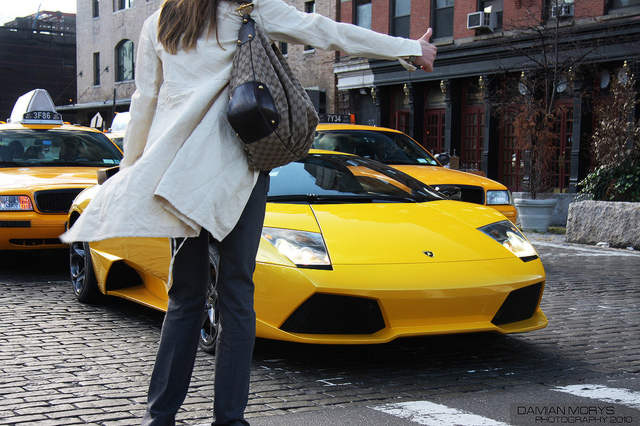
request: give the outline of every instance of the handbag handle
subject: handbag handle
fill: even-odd
[[[245,16],[250,15],[253,10],[254,6],[255,5],[251,2],[245,2],[242,1],[237,3],[242,3],[236,9],[236,11],[239,15],[244,17]]]

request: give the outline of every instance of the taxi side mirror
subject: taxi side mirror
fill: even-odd
[[[445,152],[434,155],[435,159],[440,162],[443,166],[449,164],[451,158],[449,154]]]

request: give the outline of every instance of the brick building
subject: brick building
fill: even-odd
[[[520,73],[535,71],[540,56],[542,40],[548,44],[558,35],[558,49],[562,58],[577,58],[569,73],[565,71],[566,84],[558,85],[557,95],[566,112],[557,127],[559,135],[558,160],[554,175],[556,192],[575,192],[576,184],[587,172],[590,166],[588,148],[593,119],[590,109],[594,99],[606,92],[611,81],[624,73],[623,64],[627,61],[629,71],[637,75],[640,61],[640,0],[588,0],[575,3],[571,0],[445,0],[421,1],[409,0],[341,0],[339,17],[342,21],[358,24],[380,32],[412,38],[419,38],[429,26],[434,28],[433,42],[439,47],[434,73],[421,72],[408,73],[396,62],[343,57],[334,66],[338,88],[338,108],[340,113],[355,113],[358,123],[383,125],[406,131],[434,153],[445,151],[459,155],[462,168],[483,170],[488,177],[502,182],[515,191],[522,190],[523,164],[520,153],[513,147],[514,130],[497,110],[497,97],[501,89],[518,88]]]
[[[162,0],[77,0],[77,34],[80,41],[77,50],[78,75],[77,80],[77,102],[70,105],[63,105],[57,108],[64,113],[76,112],[78,123],[87,124],[98,111],[105,121],[105,128],[109,127],[115,112],[128,110],[131,97],[135,89],[135,61],[139,34],[145,19],[156,11],[162,5]],[[332,112],[335,82],[332,70],[335,57],[333,52],[320,51],[308,47],[280,45],[287,53],[289,63],[309,92],[320,112]],[[336,12],[336,2],[321,2],[316,6],[315,1],[293,0],[289,2],[301,10],[312,11],[328,16],[334,17]]]
[[[41,11],[36,14],[18,18],[0,27],[0,80],[2,84],[2,96],[0,96],[0,120],[5,120],[10,114],[14,104],[19,96],[36,88],[43,88],[48,90],[54,100],[59,103],[73,102],[76,95],[76,71],[75,52],[76,46],[75,23],[75,15],[61,12]]]

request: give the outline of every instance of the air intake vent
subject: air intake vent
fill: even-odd
[[[315,294],[305,301],[285,322],[280,328],[285,331],[295,333],[324,334],[369,334],[374,333],[384,328],[385,324],[378,304],[375,300],[357,297],[322,294]]]
[[[531,318],[534,314],[539,302],[541,295],[543,282],[528,286],[510,292],[506,299],[492,320],[493,324],[498,325],[525,320]]]
[[[84,188],[74,188],[70,189],[48,190],[35,192],[34,196],[36,205],[39,211],[45,213],[67,213],[74,199]]]

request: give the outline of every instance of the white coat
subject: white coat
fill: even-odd
[[[159,10],[145,21],[138,44],[136,76],[136,89],[131,102],[131,117],[124,142],[124,157],[120,165],[121,171],[104,183],[84,212],[69,231],[60,237],[64,242],[93,241],[117,237],[196,237],[203,226],[218,240],[222,240],[237,223],[257,179],[257,172],[249,169],[242,146],[228,122],[225,113],[228,101],[228,83],[241,19],[235,10],[239,4],[229,1],[220,1],[217,29],[220,46],[214,33],[207,37],[205,32],[194,49],[170,55],[157,40]],[[348,24],[335,22],[321,15],[304,13],[280,0],[255,0],[252,17],[273,40],[310,45],[322,49],[340,50],[352,55],[385,59],[398,59],[408,56],[422,56],[421,46],[417,41],[393,37]]]

